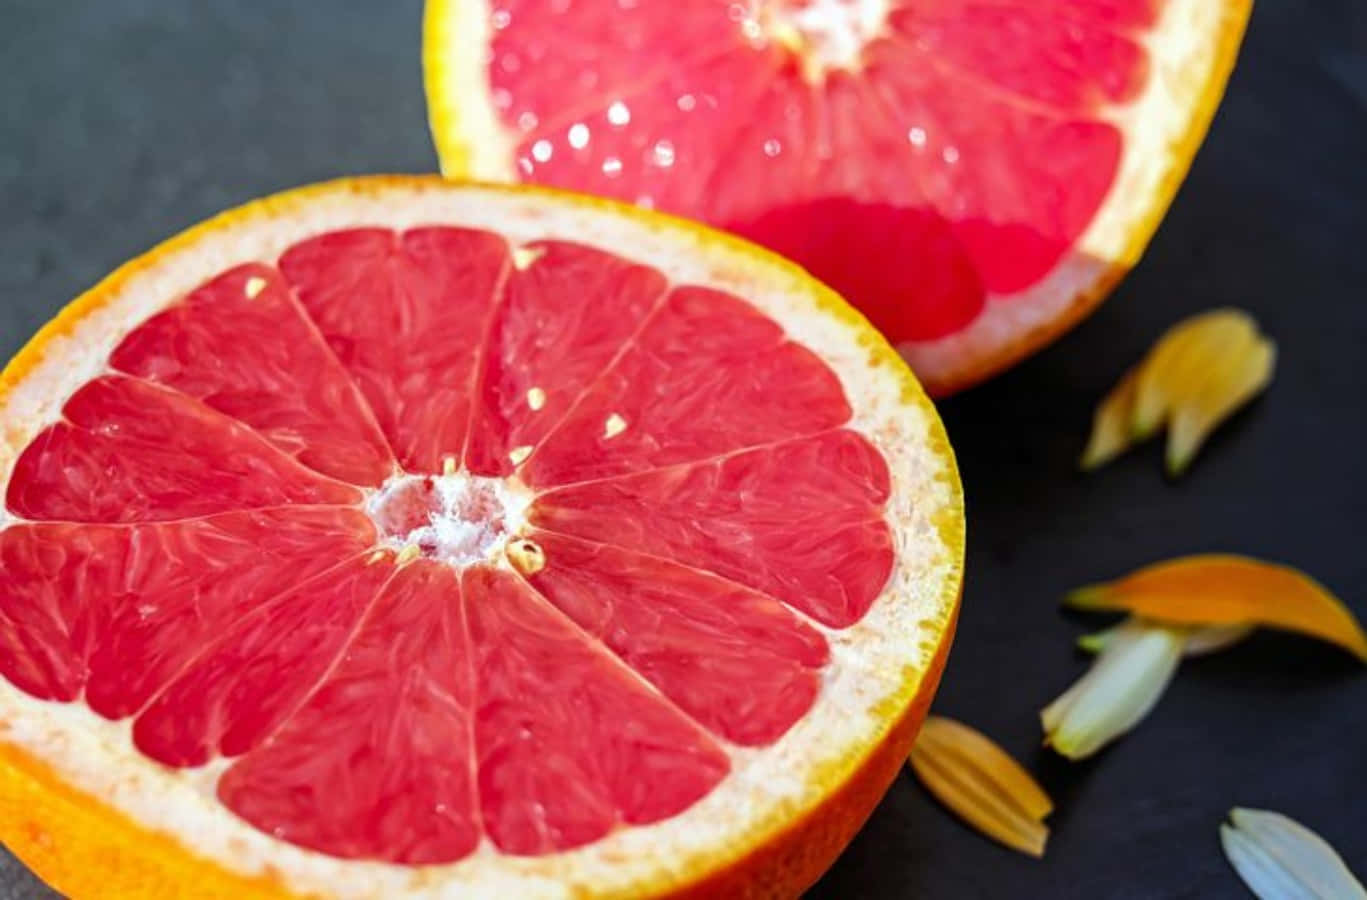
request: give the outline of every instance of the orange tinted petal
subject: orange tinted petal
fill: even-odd
[[[1275,366],[1276,353],[1275,346],[1270,340],[1256,339],[1251,342],[1231,342],[1192,388],[1189,394],[1173,411],[1167,436],[1166,461],[1169,473],[1175,476],[1182,473],[1211,432],[1223,421],[1263,390],[1271,380]]]
[[[1349,609],[1327,589],[1298,570],[1241,556],[1209,554],[1185,557],[1149,566],[1119,580],[1083,588],[1068,595],[1064,603],[1077,609],[1124,610],[1148,619],[1176,625],[1257,625],[1299,632],[1337,644],[1367,662],[1367,636]]]
[[[1094,415],[1093,426],[1089,441],[1080,461],[1080,467],[1085,470],[1094,469],[1115,458],[1129,448],[1132,439],[1131,428],[1137,383],[1140,368],[1136,367],[1127,372],[1102,402]]]
[[[911,766],[928,790],[951,811],[989,837],[1015,850],[1036,857],[1042,856],[1050,829],[1040,821],[1053,810],[1053,803],[1036,782],[1019,764],[988,738],[975,730],[950,719],[932,716],[927,719],[910,756]]]
[[[1251,344],[1257,335],[1256,323],[1248,314],[1236,309],[1218,309],[1183,320],[1165,332],[1142,363],[1136,391],[1132,423],[1134,437],[1141,438],[1152,434],[1189,395],[1193,384],[1199,379],[1213,357],[1227,347]]]
[[[1168,430],[1166,462],[1170,475],[1180,475],[1218,425],[1263,390],[1271,380],[1276,360],[1275,344],[1260,335],[1254,318],[1237,309],[1218,309],[1185,319],[1167,330],[1141,362],[1128,372],[1097,409],[1089,442],[1079,465],[1086,471],[1098,467],[1166,426]]]

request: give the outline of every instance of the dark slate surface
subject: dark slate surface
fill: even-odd
[[[1032,766],[1059,803],[1046,861],[1027,861],[981,839],[943,812],[908,775],[901,778],[846,854],[812,893],[817,898],[1243,897],[1217,846],[1216,825],[1231,804],[1271,807],[1302,819],[1335,843],[1361,875],[1367,868],[1367,675],[1346,656],[1289,636],[1263,635],[1224,655],[1186,664],[1159,708],[1135,733],[1090,763],[1070,766],[1040,750],[1036,710],[1085,670],[1070,642],[1086,626],[1056,610],[1061,591],[1162,557],[1206,549],[1238,550],[1292,562],[1319,576],[1367,618],[1367,494],[1362,457],[1367,435],[1362,396],[1367,376],[1367,10],[1358,0],[1260,0],[1228,97],[1188,182],[1146,257],[1106,307],[1064,340],[1003,378],[942,405],[961,460],[970,510],[969,577],[959,638],[935,708],[977,725]],[[432,170],[418,67],[419,2],[202,2],[7,0],[0,9],[0,356],[8,356],[66,301],[121,261],[222,208],[283,187],[345,173]],[[1091,478],[1072,471],[1094,401],[1164,328],[1186,313],[1226,303],[1252,310],[1282,346],[1280,371],[1270,394],[1217,436],[1186,481],[1165,483],[1156,446],[1133,454]],[[0,863],[0,899],[49,896],[39,883],[7,855]]]

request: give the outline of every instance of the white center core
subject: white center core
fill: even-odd
[[[462,472],[438,476],[404,475],[392,477],[367,500],[366,510],[379,530],[382,543],[401,552],[407,550],[461,568],[477,563],[493,561],[500,555],[509,537],[523,525],[528,498],[503,479],[475,476]]]
[[[864,48],[883,33],[891,6],[890,0],[761,0],[758,17],[759,30],[799,55],[805,76],[814,80],[824,77],[825,72],[836,69],[858,71],[862,66]]]

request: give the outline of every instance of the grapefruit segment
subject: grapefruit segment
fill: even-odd
[[[775,53],[755,55],[734,38],[723,51],[693,57],[628,90],[615,92],[572,118],[561,114],[559,104],[539,89],[535,94],[533,118],[541,124],[518,137],[515,166],[521,178],[613,196],[627,197],[647,206],[678,211],[704,188],[721,208],[733,209],[760,192],[754,180],[771,181],[768,171],[750,170],[747,180],[729,177],[747,156],[762,153],[762,141],[745,147],[741,158],[717,157],[720,146],[740,153],[740,141],[754,130],[752,118],[734,116],[737,109],[753,111],[783,60]],[[677,171],[691,171],[697,182],[684,184],[677,176]],[[760,111],[762,122],[773,122]]]
[[[913,164],[899,167],[901,181],[882,197],[855,190],[855,201],[888,203],[898,209],[934,215],[946,223],[968,255],[986,292],[1007,296],[1034,283],[1050,270],[1086,227],[1114,177],[1121,147],[1121,133],[1110,123],[1028,103],[969,80],[952,77],[934,66],[916,65],[903,40],[896,38],[869,45],[863,76],[878,99],[876,106],[865,101],[844,113],[849,142],[890,149],[900,145],[900,157],[911,156]],[[928,326],[917,327],[915,311],[906,313],[910,334],[893,333],[896,340],[926,340],[944,336]],[[897,301],[919,305],[917,286],[909,284],[900,295],[876,299],[875,314]],[[814,266],[838,274],[822,256]],[[932,271],[936,257],[929,257],[918,271]],[[863,154],[870,168],[887,163]],[[845,102],[859,99],[854,95],[833,95]],[[849,218],[844,226],[857,229],[860,221]],[[972,298],[981,310],[987,295]],[[788,228],[800,231],[800,223],[789,223]]]
[[[394,471],[394,458],[359,393],[291,296],[289,286],[274,267],[250,263],[227,271],[132,332],[111,355],[110,364],[114,369],[173,387],[217,410],[250,425],[273,444],[316,471],[353,484],[376,486]]]
[[[590,480],[712,456],[746,447],[814,433],[846,422],[851,411],[834,374],[811,351],[790,340],[776,324],[739,299],[717,291],[684,287],[672,291],[660,309],[601,377],[590,385],[562,422],[531,454],[520,475],[532,487]]]
[[[369,401],[402,466],[411,471],[440,472],[447,458],[459,463],[464,453],[471,413],[471,395],[485,333],[510,262],[507,243],[492,233],[434,226],[399,234],[387,229],[360,229],[331,233],[297,244],[281,257],[279,265],[317,326]]]
[[[216,754],[235,757],[251,749],[289,718],[341,656],[348,652],[363,612],[370,608],[392,571],[364,557],[354,557],[247,611],[220,634],[208,637],[134,722],[133,739],[140,751],[169,766],[200,766]]]
[[[436,179],[362,179],[269,200],[193,232],[124,270],[70,309],[2,377],[4,506],[0,528],[0,837],[69,895],[103,892],[127,870],[152,895],[233,894],[245,878],[304,895],[646,896],[693,890],[726,897],[760,877],[788,896],[811,882],[852,834],[901,764],[943,662],[957,597],[963,531],[957,481],[939,423],[902,361],[830,293],[798,270],[731,238],[597,201],[540,191],[451,185]]]
[[[579,397],[621,351],[665,294],[666,281],[659,272],[584,245],[560,241],[530,242],[519,250],[523,263],[510,273],[485,356],[485,370],[465,465],[477,475],[504,475],[510,473],[567,413]]]
[[[355,504],[362,496],[356,489],[313,473],[265,441],[257,432],[178,392],[119,374],[98,377],[77,391],[63,407],[62,419],[26,448],[9,483],[7,502],[11,511],[29,519],[119,523],[181,519],[235,510],[291,504]]]
[[[1148,75],[1148,56],[1140,42],[1143,30],[1153,26],[1160,3],[1155,0],[1123,0],[1109,4],[990,2],[979,0],[943,0],[930,4],[899,4],[888,13],[887,28],[908,55],[915,54],[923,65],[935,65],[948,80],[980,83],[1023,101],[1037,103],[1054,110],[1089,113],[1108,103],[1119,104],[1134,100],[1143,89]]]
[[[396,572],[333,670],[304,705],[270,741],[232,764],[219,783],[218,795],[228,807],[266,833],[335,856],[420,865],[462,858],[474,849],[481,835],[473,779],[475,769],[472,744],[474,693],[462,598],[456,574],[447,566],[422,560]]]
[[[595,840],[618,824],[647,824],[679,813],[710,791],[729,769],[729,759],[702,729],[650,692],[633,673],[618,664],[509,573],[478,567],[467,570],[462,580],[477,680],[476,746],[478,750],[480,808],[490,837],[503,851],[534,855],[571,848]]]
[[[548,559],[556,562],[530,578],[532,585],[581,628],[598,639],[696,721],[715,734],[740,745],[767,745],[780,737],[809,708],[819,689],[819,673],[829,656],[824,637],[773,598],[689,568],[626,550],[538,531],[531,536]]]
[[[137,712],[177,672],[201,643],[221,633],[245,612],[284,590],[292,581],[305,579],[363,551],[373,541],[373,530],[364,516],[346,508],[300,507],[229,513],[201,519],[130,526],[29,523],[0,531],[0,554],[10,595],[3,611],[5,631],[0,643],[0,672],[38,696],[71,701],[81,695],[98,713],[114,720]],[[31,666],[45,661],[48,670],[40,675]]]
[[[543,4],[514,0],[427,0],[424,64],[431,127],[447,175],[541,183],[584,190],[716,224],[784,253],[850,298],[938,392],[968,386],[1036,349],[1086,313],[1139,257],[1190,163],[1231,69],[1250,3],[1246,0],[1089,0],[1077,3],[1028,0],[759,0],[748,3],[625,4],[612,0]]]
[[[67,595],[90,611],[117,597],[123,601],[108,611],[103,631],[90,656],[86,700],[98,713],[113,719],[136,713],[185,666],[194,650],[225,631],[245,615],[294,584],[305,582],[366,550],[373,543],[374,529],[363,515],[352,509],[330,507],[300,507],[225,514],[201,520],[136,526],[111,534],[122,546],[98,546],[98,556],[118,566],[118,581],[103,585],[85,582]]]
[[[494,100],[510,120],[548,131],[573,122],[571,110],[597,111],[605,108],[617,95],[621,85],[647,86],[669,74],[680,61],[695,61],[716,55],[719,42],[735,40],[732,21],[727,14],[729,0],[684,0],[675,6],[678,16],[662,17],[644,5],[622,7],[601,3],[578,3],[547,17],[544,5],[534,0],[511,0],[491,10],[489,20],[495,42],[505,41],[501,64],[506,90]],[[559,84],[565,100],[564,115],[547,119],[544,105],[527,103],[546,84]],[[627,51],[607,56],[602,53],[604,42],[618,40]],[[567,13],[573,17],[574,28],[566,28]]]
[[[629,548],[706,570],[779,599],[825,625],[840,628],[859,620],[883,589],[894,561],[893,542],[881,510],[890,490],[889,473],[881,456],[864,438],[847,430],[841,429],[698,463],[555,489],[539,496],[528,512],[528,520],[539,527],[618,547]]]

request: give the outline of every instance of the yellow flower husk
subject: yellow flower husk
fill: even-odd
[[[1367,636],[1349,609],[1326,588],[1296,569],[1237,555],[1209,554],[1184,557],[1148,566],[1118,580],[1086,587],[1068,594],[1064,604],[1078,609],[1126,611],[1145,620],[1180,626],[1262,626],[1298,632],[1342,646],[1367,663]]]
[[[1229,347],[1247,347],[1257,336],[1256,323],[1248,314],[1236,309],[1219,309],[1188,318],[1172,327],[1161,337],[1142,364],[1137,386],[1131,429],[1136,438],[1144,438],[1153,433],[1173,410],[1188,396],[1191,385],[1201,377],[1213,358]]]
[[[1050,829],[1041,821],[1053,810],[1052,801],[1028,773],[1011,757],[984,735],[956,721],[938,716],[927,717],[910,757],[911,767],[928,790],[952,812],[987,836],[1010,848],[1037,858],[1043,856]]]
[[[1129,370],[1103,401],[1095,413],[1091,435],[1079,465],[1085,470],[1094,469],[1110,461],[1128,449],[1131,439],[1131,427],[1139,369]]]
[[[1094,416],[1091,434],[1079,464],[1085,470],[1094,469],[1121,454],[1135,442],[1151,437],[1164,424],[1169,426],[1166,466],[1174,477],[1186,469],[1203,443],[1218,425],[1269,385],[1277,357],[1273,343],[1258,333],[1256,322],[1247,313],[1233,309],[1219,309],[1186,319],[1168,330],[1139,364],[1129,371],[1101,403]]]
[[[1262,391],[1270,381],[1275,367],[1276,352],[1274,343],[1264,338],[1255,338],[1251,344],[1228,347],[1220,358],[1194,386],[1187,399],[1173,410],[1167,435],[1166,464],[1170,474],[1176,476],[1185,470],[1203,443],[1218,425]]]

